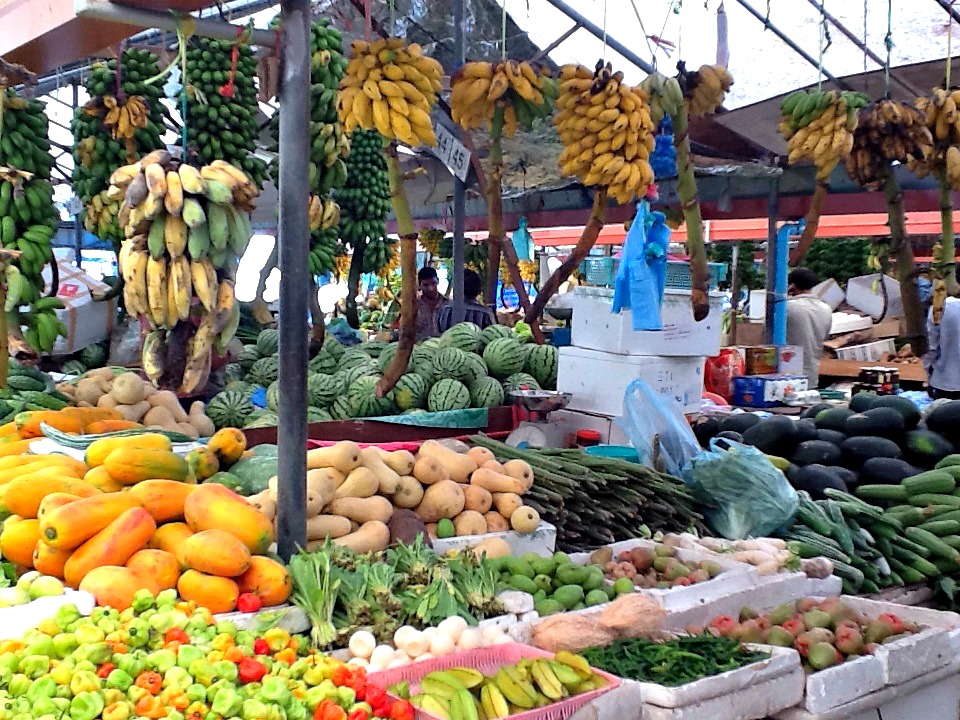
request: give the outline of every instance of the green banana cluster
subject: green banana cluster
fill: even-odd
[[[787,96],[781,103],[781,114],[789,124],[790,129],[797,130],[805,127],[818,117],[832,104],[838,99],[836,91],[804,90],[798,90]],[[848,119],[851,124],[855,124],[857,112],[860,108],[865,107],[869,99],[862,93],[851,91],[841,91],[838,96],[845,101]]]
[[[72,177],[72,187],[84,206],[83,222],[85,229],[100,238],[114,243],[117,250],[124,234],[117,220],[120,207],[119,201],[106,198],[110,175],[116,168],[135,161],[161,144],[161,137],[164,132],[161,100],[162,90],[159,83],[147,85],[145,81],[157,75],[160,71],[156,55],[148,51],[137,48],[129,48],[120,55],[120,91],[127,96],[142,97],[149,111],[149,118],[145,128],[136,128],[131,147],[121,138],[113,138],[99,113],[89,111],[102,104],[105,98],[115,98],[117,91],[116,60],[94,64],[84,86],[92,99],[85,106],[77,109],[72,122],[74,170]]]
[[[36,100],[29,100],[19,97],[12,89],[8,89],[2,96],[3,109],[2,126],[0,133],[0,165],[17,169],[49,181],[53,160],[47,135],[48,122],[45,113],[44,105]]]
[[[335,198],[341,209],[340,238],[355,252],[360,249],[371,253],[377,261],[389,262],[390,258],[384,247],[386,231],[385,218],[391,207],[391,199],[387,169],[383,148],[383,139],[377,131],[358,130],[353,131],[351,139],[351,150],[347,160],[348,175],[344,187],[336,191]],[[374,266],[364,261],[363,266],[364,272],[377,272],[384,265]]]
[[[397,253],[395,242],[385,236],[370,237],[364,251],[363,264],[363,273],[379,273],[393,264]]]
[[[222,41],[194,36],[190,41],[186,54],[188,101],[186,123],[189,144],[196,153],[198,165],[208,165],[215,160],[222,160],[244,171],[254,182],[261,189],[267,172],[265,163],[253,155],[256,139],[259,135],[257,93],[254,82],[257,71],[257,61],[247,43],[239,44],[237,63],[231,84],[233,41]]]
[[[336,258],[340,251],[338,240],[339,233],[337,227],[333,227],[323,230],[316,231],[311,234],[311,242],[310,251],[308,256],[311,276],[319,276],[334,272],[336,268]]]

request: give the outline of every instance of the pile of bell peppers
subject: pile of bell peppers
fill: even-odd
[[[306,640],[275,627],[258,636],[227,622],[216,622],[207,610],[178,600],[175,591],[165,591],[154,597],[146,591],[139,593],[130,609],[120,612],[110,608],[98,608],[88,617],[81,617],[76,607],[68,604],[18,641],[0,641],[0,720],[220,720],[413,720],[414,709],[408,701],[392,698],[379,686],[368,684],[364,669],[351,667],[309,648]]]

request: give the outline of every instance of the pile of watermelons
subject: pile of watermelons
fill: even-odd
[[[821,403],[805,410],[799,420],[783,416],[760,417],[749,412],[723,418],[701,417],[694,425],[694,433],[705,448],[713,437],[724,438],[756,447],[770,457],[797,490],[806,490],[815,498],[823,497],[823,491],[828,488],[851,491],[861,484],[896,484],[905,478],[932,468],[942,459],[960,449],[960,401],[941,401],[935,404],[924,419],[914,402],[899,396],[879,396],[861,393],[853,397],[847,409]]]

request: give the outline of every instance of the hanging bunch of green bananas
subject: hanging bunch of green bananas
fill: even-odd
[[[467,268],[473,270],[483,277],[485,274],[488,261],[488,248],[486,242],[468,240],[464,246],[464,263]]]
[[[67,335],[67,330],[55,313],[64,307],[58,298],[41,298],[44,290],[43,269],[52,259],[51,241],[57,229],[59,216],[53,201],[53,189],[49,179],[53,160],[48,139],[48,122],[43,104],[35,100],[25,100],[9,89],[2,94],[2,122],[0,126],[0,241],[4,249],[20,252],[19,259],[5,265],[7,292],[5,310],[8,314],[8,325],[23,328],[24,338],[31,347],[41,352],[51,351],[58,335]]]
[[[184,120],[188,131],[188,143],[196,154],[196,162],[201,165],[208,165],[215,160],[222,160],[243,171],[261,189],[266,175],[266,163],[253,155],[259,131],[257,119],[258,103],[254,79],[257,69],[257,62],[249,46],[240,39],[236,41],[222,41],[194,36],[190,41],[187,51],[187,116]]]
[[[384,236],[374,238],[370,238],[364,252],[363,265],[363,272],[378,274],[391,265],[396,257],[398,261],[397,251],[395,247],[395,242]]]
[[[377,131],[355,130],[351,138],[351,150],[347,160],[348,173],[345,185],[334,194],[341,210],[340,229],[340,239],[351,247],[354,252],[360,249],[371,256],[371,262],[363,261],[364,272],[376,272],[390,260],[389,245],[386,240],[385,218],[391,207],[391,197],[382,137]]]
[[[143,49],[128,48],[120,56],[119,91],[121,98],[142,98],[147,111],[146,125],[134,129],[132,138],[116,137],[104,121],[107,104],[117,102],[117,60],[93,65],[85,85],[91,99],[85,106],[77,109],[71,124],[74,141],[73,151],[74,165],[72,186],[84,207],[83,223],[86,230],[104,240],[110,240],[117,249],[124,236],[117,219],[121,203],[106,198],[110,175],[116,168],[135,161],[159,145],[163,129],[162,108],[160,102],[162,91],[159,83],[147,85],[145,81],[160,73],[156,55]]]
[[[422,228],[419,232],[418,243],[425,251],[434,256],[439,256],[440,249],[440,245],[444,238],[446,233],[443,229],[435,228]]]

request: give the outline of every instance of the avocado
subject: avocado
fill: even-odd
[[[906,459],[911,462],[923,468],[931,468],[937,463],[954,452],[954,447],[948,440],[941,435],[930,430],[914,430],[907,433],[904,444]]]
[[[881,407],[890,407],[895,409],[900,412],[904,419],[905,429],[910,430],[916,428],[921,419],[921,414],[919,408],[910,400],[901,396],[893,395],[891,396],[878,396],[873,403],[871,409]]]
[[[942,435],[955,444],[960,444],[960,400],[952,400],[935,406],[927,415],[926,422],[928,429]]]
[[[817,434],[817,439],[835,444],[839,447],[846,438],[847,437],[845,433],[834,430],[824,429],[818,429]]]
[[[833,408],[834,406],[829,403],[818,403],[803,410],[800,415],[800,419],[809,419],[813,420],[819,412]]]
[[[801,419],[795,422],[795,426],[797,431],[797,435],[796,440],[798,444],[804,442],[818,439],[817,433],[818,433],[817,427],[812,419]]]
[[[535,602],[534,610],[542,617],[565,611],[567,608],[559,602],[551,598],[547,598]]]
[[[843,432],[846,420],[855,413],[851,410],[846,408],[832,408],[821,412],[813,419],[818,429],[828,429]]]
[[[875,393],[862,392],[852,395],[849,406],[852,411],[856,413],[862,413],[874,407],[874,402],[878,396]]]
[[[902,457],[902,453],[897,444],[887,438],[871,437],[850,437],[842,443],[841,448],[843,456],[843,466],[853,469],[859,470],[868,459],[879,457],[898,458]]]
[[[522,575],[518,574],[510,577],[509,584],[512,589],[528,593],[532,595],[541,589],[534,580]]]
[[[745,443],[753,446],[767,454],[789,457],[797,443],[797,433],[796,422],[789,417],[781,416],[773,416],[763,420],[743,433]]]
[[[709,446],[709,441],[720,432],[721,419],[715,416],[703,416],[692,424],[692,429],[700,445],[705,448]]]
[[[584,592],[582,586],[570,584],[571,585],[564,585],[556,589],[551,597],[556,601],[563,605],[567,609],[571,609],[584,599]]]
[[[805,490],[815,499],[825,499],[824,490],[830,488],[845,492],[849,489],[833,469],[819,464],[813,464],[798,468],[790,482],[796,490]]]
[[[894,408],[888,407],[876,407],[859,414],[855,414],[847,419],[844,430],[848,436],[866,436],[883,437],[896,440],[902,436],[904,431],[904,419],[902,414]]]
[[[585,606],[589,607],[609,602],[608,594],[603,589],[594,589],[587,593],[584,599]]]
[[[860,471],[860,480],[865,484],[899,484],[904,478],[912,476],[918,473],[918,469],[902,459],[882,457],[875,457],[867,460],[863,465]]]
[[[726,430],[718,433],[715,437],[718,439],[723,439],[739,443],[744,443],[743,435],[738,432],[730,430]]]
[[[810,440],[799,444],[790,458],[793,463],[802,466],[814,464],[829,465],[835,465],[840,462],[842,455],[840,448],[833,444],[822,440]]]
[[[761,418],[757,415],[752,413],[741,413],[728,416],[721,421],[720,428],[720,432],[729,431],[734,431],[743,434],[746,430],[760,422]]]

